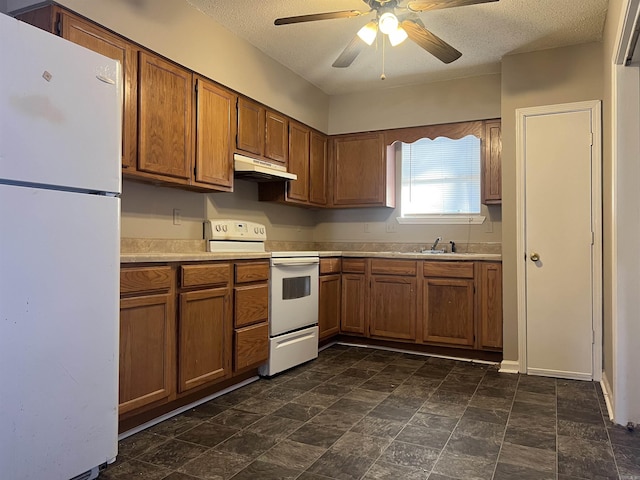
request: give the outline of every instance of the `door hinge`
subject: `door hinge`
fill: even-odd
[[[592,230],[591,235],[591,245],[594,245],[595,241],[595,234]]]
[[[595,343],[595,332],[592,328],[592,345],[596,344]]]
[[[593,146],[593,133],[589,133],[589,145],[592,146]]]
[[[195,92],[198,92],[198,85],[199,83],[197,79],[194,85],[194,88]]]

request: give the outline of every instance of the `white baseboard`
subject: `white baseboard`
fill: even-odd
[[[610,384],[605,372],[603,370],[602,377],[600,384],[602,389],[610,420],[614,422],[613,397],[613,392],[611,388]]]
[[[533,375],[550,377],[566,379],[578,380],[591,381],[593,376],[590,374],[578,372],[562,371],[549,369],[529,368],[528,370],[528,374]]]
[[[519,362],[517,361],[513,361],[503,360],[501,363],[499,371],[501,373],[506,373],[515,374],[519,373]]]

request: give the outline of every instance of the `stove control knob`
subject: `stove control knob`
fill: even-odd
[[[224,232],[227,232],[227,225],[223,225],[222,228]]]
[[[257,233],[259,232],[259,228],[258,227],[254,227],[254,233],[258,234]]]
[[[221,227],[220,224],[216,224],[215,228],[217,232],[220,232],[221,231]]]
[[[263,234],[265,233],[265,229],[264,227],[260,227],[260,233]]]

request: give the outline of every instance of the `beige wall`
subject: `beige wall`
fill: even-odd
[[[418,85],[411,85],[373,92],[352,93],[330,97],[329,133],[333,134],[377,130],[402,127],[428,125],[500,117],[500,74],[493,74]]]
[[[515,114],[517,108],[599,99],[603,99],[603,47],[601,43],[591,43],[503,57],[502,64],[502,221],[503,282],[504,290],[504,360],[518,361],[516,258],[516,180],[515,161],[516,157]]]

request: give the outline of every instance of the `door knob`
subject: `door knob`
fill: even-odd
[[[530,256],[531,261],[535,262],[539,261],[540,257],[539,254],[534,252],[535,253],[531,253]]]

